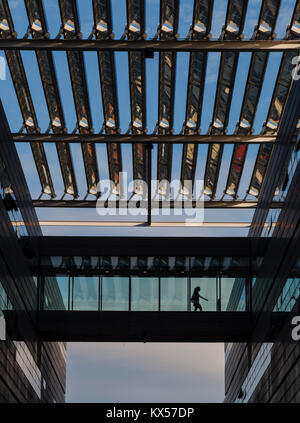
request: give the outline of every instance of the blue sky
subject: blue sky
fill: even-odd
[[[43,133],[48,126],[49,118],[38,69],[35,53],[30,51],[22,53],[25,68],[39,124]],[[65,52],[54,52],[53,55],[67,128],[72,132],[76,123],[75,109]],[[103,115],[97,56],[95,52],[84,53],[93,124],[95,132],[99,132],[103,121]],[[128,75],[128,53],[115,52],[120,119],[120,125],[123,133],[127,130],[130,119],[130,111]],[[189,58],[188,53],[178,53],[177,58],[174,122],[175,133],[180,131],[185,115],[186,94]],[[202,133],[206,133],[212,118],[220,55],[218,52],[209,54],[201,124]],[[262,92],[254,125],[255,133],[259,133],[266,117],[282,53],[271,53]],[[146,80],[147,126],[151,134],[157,119],[158,91],[158,56],[156,52],[154,59],[146,61]],[[251,54],[241,53],[239,62],[228,128],[228,134],[232,133],[239,117]],[[6,81],[1,81],[1,96],[12,131],[18,131],[22,124],[22,118],[9,74]],[[40,186],[29,145],[19,144],[18,149],[33,198],[37,198],[40,193]],[[97,220],[95,210],[67,210],[39,209],[38,214],[41,219],[88,219]],[[55,144],[45,144],[45,149],[58,199],[63,193],[63,184]],[[114,37],[119,38],[123,33],[126,21],[126,0],[111,0]],[[251,221],[253,210],[205,211],[205,220],[216,220]],[[92,1],[77,0],[81,30],[84,38],[90,34],[93,23]],[[53,38],[59,32],[60,18],[57,0],[43,1],[49,32]],[[27,31],[27,21],[25,7],[22,0],[9,1],[16,30],[20,37]],[[87,191],[80,145],[70,145],[80,194],[83,198]],[[149,38],[154,37],[159,19],[159,0],[146,0],[146,32]],[[192,17],[193,7],[193,0],[180,0],[179,33],[183,39],[188,32]],[[277,37],[282,39],[293,11],[295,0],[283,0],[276,28]],[[213,38],[218,38],[225,19],[227,0],[217,0],[214,7],[211,32]],[[227,229],[209,230],[204,228],[194,229],[185,228],[175,231],[184,235],[247,235],[247,229]],[[258,147],[253,145],[248,148],[247,162],[240,185],[239,197],[243,198],[249,183]],[[249,0],[244,32],[246,38],[251,37],[260,10],[261,0]],[[224,151],[217,193],[217,197],[221,197],[230,163],[233,145],[226,145]],[[108,170],[105,145],[96,145],[100,180],[108,179]],[[203,180],[207,150],[207,145],[200,145],[195,176]],[[132,160],[131,145],[122,145],[123,170],[132,175]],[[179,178],[180,172],[182,145],[174,146],[172,178]],[[85,234],[114,234],[127,235],[128,229],[91,228]],[[144,230],[132,229],[132,234],[154,235],[160,233],[159,229]],[[44,233],[56,233],[57,229],[44,228]],[[156,163],[153,159],[153,174],[156,175]],[[65,229],[65,234],[71,234],[75,230]],[[153,151],[153,157],[157,157],[156,145]],[[166,231],[171,237],[173,232]]]
[[[224,369],[223,344],[68,344],[67,400],[80,402],[123,401],[216,402],[224,400]],[[216,235],[231,236],[247,236],[247,230],[220,229],[216,230],[188,228],[178,230],[144,229],[104,228],[96,230],[91,228],[75,234],[94,235],[157,235],[212,236]],[[48,127],[49,119],[36,59],[34,52],[23,52],[22,56],[39,124],[43,133]],[[103,114],[96,52],[84,53],[93,124],[96,133],[100,130],[103,120]],[[72,132],[76,123],[75,111],[65,52],[53,52],[67,128]],[[120,52],[115,54],[120,115],[120,125],[123,133],[127,130],[130,119],[130,110],[128,76],[128,55]],[[177,57],[176,86],[174,117],[175,133],[180,131],[185,115],[186,92],[189,57],[187,53],[179,53]],[[255,133],[260,133],[262,124],[266,117],[281,57],[281,53],[271,53],[254,125]],[[202,133],[206,133],[212,117],[220,54],[209,53],[201,126]],[[158,86],[158,53],[153,60],[146,61],[147,117],[148,128],[151,133],[157,120]],[[233,132],[239,117],[251,54],[243,52],[240,57],[228,129],[229,134]],[[10,76],[7,71],[7,81],[0,81],[1,97],[12,132],[17,132],[22,125],[22,118]],[[39,197],[41,190],[29,145],[19,144],[18,151],[33,198]],[[40,219],[98,219],[95,210],[37,210]],[[58,198],[63,194],[63,185],[55,146],[48,144],[45,148]],[[27,28],[27,18],[23,0],[8,0],[16,29],[21,39]],[[124,31],[126,16],[126,0],[112,0],[114,38],[119,38]],[[253,211],[241,211],[223,210],[206,212],[206,220],[250,221]],[[61,24],[57,0],[48,0],[43,2],[50,34],[55,38]],[[146,0],[146,31],[149,38],[154,37],[159,19],[159,0]],[[81,29],[84,38],[90,34],[93,22],[91,1],[77,0]],[[276,28],[277,38],[283,38],[295,4],[295,0],[283,0]],[[187,35],[192,18],[193,0],[180,0],[179,33],[182,38]],[[215,0],[212,24],[212,37],[218,39],[225,19],[227,0]],[[261,0],[249,0],[244,32],[246,40],[251,36],[260,11]],[[80,145],[72,145],[71,149],[76,170],[79,189],[83,197],[86,191],[84,171]],[[250,146],[247,157],[247,165],[241,182],[239,194],[241,199],[247,189],[258,147]],[[100,178],[108,178],[105,145],[97,145]],[[233,146],[225,146],[220,176],[220,181],[226,178]],[[207,146],[199,147],[196,177],[203,178]],[[130,146],[122,146],[124,170],[132,172]],[[182,146],[175,146],[173,155],[173,163],[181,163]],[[74,234],[74,230],[52,230],[45,228],[44,234]],[[173,177],[179,176],[180,166],[174,166]],[[221,196],[224,188],[221,184],[216,196]]]

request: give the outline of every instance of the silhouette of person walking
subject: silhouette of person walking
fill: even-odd
[[[197,311],[199,309],[201,311],[202,311],[202,307],[199,301],[200,299],[201,298],[207,301],[209,300],[200,295],[200,288],[198,285],[194,290],[193,294],[191,298],[191,302],[192,302],[194,307],[194,311]]]

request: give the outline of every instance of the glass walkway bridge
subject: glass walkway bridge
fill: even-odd
[[[80,238],[80,242],[75,242],[74,237],[42,237],[36,241],[40,252],[39,259],[31,259],[31,270],[34,275],[38,293],[36,308],[31,316],[36,322],[41,339],[48,341],[54,340],[75,341],[174,341],[192,342],[211,341],[246,342],[252,333],[256,314],[251,301],[257,294],[256,275],[260,268],[269,240],[265,238],[256,239],[242,238],[173,238],[170,250],[175,254],[167,257],[164,253],[166,244],[171,242],[166,238],[103,238],[101,247],[98,238]],[[274,311],[264,313],[267,332],[263,334],[264,341],[275,336],[274,327],[279,327],[286,314],[278,308]],[[13,332],[21,323],[23,312],[7,308],[4,312],[9,329]],[[196,287],[200,287],[200,303],[202,310],[195,312],[191,298]],[[200,255],[180,255],[180,251],[196,250]],[[126,251],[129,255],[119,255],[120,251]],[[299,273],[296,266],[293,270],[295,275]],[[24,237],[24,248],[29,248]],[[66,256],[63,251],[68,251],[71,255]]]

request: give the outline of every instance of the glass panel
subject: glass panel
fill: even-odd
[[[81,268],[84,269],[88,269],[86,270],[94,269],[98,267],[98,263],[99,261],[97,256],[84,256],[82,257],[82,261]]]
[[[221,282],[221,311],[226,311],[230,300],[232,301],[237,300],[241,297],[242,291],[245,286],[245,280],[240,278],[232,278],[222,277]],[[240,303],[239,308],[241,309],[243,303]],[[237,304],[236,308],[239,305]],[[245,301],[244,304],[245,306]]]
[[[288,278],[279,296],[276,304],[273,310],[274,311],[286,311],[288,312],[292,310],[296,302],[299,298],[300,294],[300,279],[298,278]]]
[[[68,310],[68,276],[55,277],[49,276],[44,277],[44,310]]]
[[[32,276],[34,282],[36,287],[38,286],[38,280],[37,276]]]
[[[161,311],[187,311],[187,278],[161,278]]]
[[[111,271],[112,269],[112,262],[111,257],[109,257],[103,256],[101,262],[101,266],[104,271]]]
[[[62,276],[60,277],[56,277],[57,285],[60,292],[62,302],[60,302],[60,304],[61,306],[56,309],[61,310],[68,310],[68,292],[69,286],[68,279],[70,279],[66,276]]]
[[[244,286],[239,302],[238,306],[237,311],[245,311],[246,309],[246,291],[245,286]]]
[[[158,311],[158,288],[159,282],[158,278],[147,278],[133,277],[131,280],[131,310],[135,311],[139,310],[148,311]]]
[[[200,287],[199,294],[203,297],[207,299],[207,301],[202,298],[198,299],[203,311],[216,311],[216,277],[206,278],[191,278],[191,298],[193,294],[196,287]],[[193,303],[192,305],[192,310],[194,310]]]
[[[74,277],[73,305],[73,310],[98,310],[98,301],[99,281],[99,277]]]
[[[0,315],[2,315],[1,312],[2,310],[6,310],[7,308],[7,301],[4,301],[2,296],[0,296]]]
[[[252,271],[255,273],[257,273],[260,269],[262,265],[264,258],[265,257],[255,257],[254,259],[253,257],[252,264]]]
[[[221,260],[221,267],[223,275],[225,273],[223,272],[239,269],[247,269],[248,271],[249,265],[249,259],[244,257],[223,257]]]
[[[131,257],[131,269],[135,270],[139,270],[144,271],[146,272],[148,267],[148,258],[146,257]]]
[[[1,308],[5,306],[4,305],[6,306],[7,302],[7,296],[6,292],[3,287],[3,286],[0,281],[0,296],[1,304]]]
[[[123,311],[129,309],[129,277],[102,277],[102,310],[118,310]]]
[[[128,270],[130,267],[130,258],[128,257],[119,257],[118,259],[118,263],[117,268],[121,270]]]
[[[189,261],[188,257],[176,257],[175,262],[175,270],[183,273],[184,271],[188,270],[189,266]]]
[[[78,261],[75,262],[75,260],[73,256],[63,256],[62,259],[61,265],[59,267],[67,269],[73,269],[77,267],[77,263]]]
[[[202,271],[204,267],[204,257],[191,257],[191,261],[190,259],[191,265],[191,271]]]

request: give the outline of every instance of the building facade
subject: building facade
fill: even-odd
[[[26,183],[15,147],[12,141],[5,116],[1,105],[0,116],[0,187],[1,191],[0,208],[0,333],[0,402],[64,402],[65,396],[66,372],[66,344],[61,342],[54,343],[40,342],[35,327],[35,317],[34,312],[37,308],[38,296],[38,288],[37,279],[31,274],[28,264],[36,259],[36,253],[33,246],[21,246],[20,241],[21,236],[31,237],[41,234],[36,214],[31,204],[28,188]],[[18,324],[18,336],[11,340],[7,333],[4,313],[8,310],[15,310],[22,316],[22,324]],[[18,227],[15,222],[20,220],[26,222],[24,226]]]
[[[299,300],[300,292],[300,260],[299,256],[300,246],[300,148],[299,134],[289,154],[288,164],[285,168],[285,180],[279,191],[274,193],[285,203],[281,210],[269,210],[267,202],[261,206],[261,215],[257,212],[254,216],[249,236],[257,236],[270,238],[270,243],[263,259],[257,276],[252,279],[252,310],[255,316],[256,322],[252,337],[263,338],[265,329],[260,316],[267,312],[285,312],[287,316],[274,341],[270,343],[258,342],[252,342],[236,344],[225,344],[225,356],[226,360],[225,371],[225,402],[300,403],[300,343],[292,338],[292,317],[300,314]],[[278,171],[280,163],[280,154],[272,156],[273,161],[268,171],[272,173],[272,166]],[[270,192],[275,192],[273,187]]]

